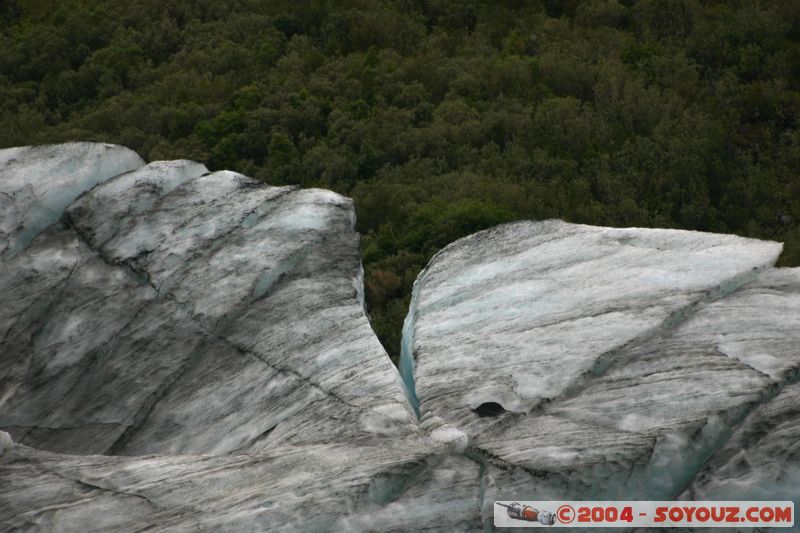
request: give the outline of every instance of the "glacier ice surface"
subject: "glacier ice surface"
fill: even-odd
[[[144,162],[136,153],[125,147],[96,143],[72,143],[64,145],[54,145],[0,149],[0,240],[0,253],[4,257],[10,257],[25,247],[45,228],[60,218],[64,209],[83,192],[104,181],[142,166]]]
[[[51,227],[28,249],[0,265],[5,274],[0,283],[10,305],[2,358],[12,370],[0,413],[0,425],[14,429],[19,442],[54,451],[77,453],[190,453],[221,454],[293,444],[355,440],[372,435],[414,436],[416,427],[397,374],[369,326],[353,282],[361,276],[357,236],[353,229],[352,201],[329,191],[267,187],[232,171],[211,173],[195,162],[155,162],[112,179],[91,190],[67,208],[67,227]]]
[[[796,288],[797,273],[773,267],[781,245],[731,236],[672,230],[596,228],[555,221],[513,223],[481,232],[451,244],[434,257],[416,282],[406,325],[402,368],[414,371],[409,389],[415,391],[422,423],[433,418],[468,435],[467,455],[484,463],[487,495],[494,499],[519,499],[522,492],[532,499],[674,498],[752,410],[789,382],[799,367]]]
[[[568,498],[793,498],[798,481],[800,269],[773,269],[781,245],[732,236],[672,230],[597,228],[553,220],[503,225],[457,241],[438,253],[418,278],[404,329],[400,374],[394,369],[366,320],[353,201],[327,190],[267,186],[231,171],[210,172],[194,161],[144,162],[129,150],[98,143],[0,150],[0,254],[0,430],[0,494],[0,529],[98,531],[113,529],[329,531],[485,530],[491,527],[493,500]]]

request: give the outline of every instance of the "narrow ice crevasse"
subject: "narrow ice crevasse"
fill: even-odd
[[[445,251],[457,245],[459,239],[448,244],[432,256],[428,263],[418,275],[414,282],[408,312],[404,321],[401,337],[401,351],[399,363],[399,371],[407,398],[418,419],[420,418],[420,402],[417,396],[414,369],[415,365],[413,352],[414,332],[416,323],[417,303],[424,276],[427,270],[439,257],[444,255]],[[474,234],[463,239],[473,238]]]
[[[424,271],[424,269],[418,276],[414,283],[408,312],[403,325],[401,341],[401,351],[399,365],[399,370],[402,380],[407,398],[418,419],[420,418],[420,403],[416,394],[416,390],[414,370],[414,358],[413,353],[414,333],[416,317],[417,301]]]
[[[479,497],[479,511],[483,524],[483,529],[486,533],[493,531],[493,520],[489,518],[486,514],[488,511],[487,507],[491,508],[495,507],[491,499],[487,500],[487,485],[488,468],[485,458],[478,456],[477,461],[479,464],[478,485]],[[466,456],[475,461],[476,457]]]
[[[709,447],[705,456],[685,478],[683,484],[679,486],[672,496],[674,498],[678,496],[686,490],[696,478],[699,473],[703,471],[705,467],[726,444],[736,431],[756,410],[772,401],[787,387],[800,381],[800,368],[788,374],[784,379],[777,381],[774,386],[769,388],[758,401],[749,405],[734,417],[720,433],[712,446]]]
[[[737,425],[761,403],[755,402],[750,406],[738,407],[717,415],[709,416],[701,429],[690,438],[680,433],[668,433],[659,436],[651,454],[649,463],[643,474],[643,496],[652,499],[670,499],[681,493],[683,489],[716,451],[727,441]]]

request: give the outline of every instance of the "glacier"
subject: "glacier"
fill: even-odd
[[[7,306],[3,359],[15,384],[4,392],[0,422],[21,443],[58,452],[133,454],[160,453],[227,453],[240,450],[335,439],[356,440],[364,433],[402,434],[416,431],[397,375],[370,328],[353,286],[361,271],[350,200],[326,191],[268,187],[233,172],[208,173],[200,164],[155,162],[89,190],[65,210],[62,227],[51,226],[24,250],[0,266]],[[352,425],[335,421],[352,411]]]
[[[671,230],[600,228],[550,221],[505,224],[457,241],[437,254],[416,281],[406,330],[402,369],[414,369],[410,382],[424,427],[429,419],[467,434],[468,443],[463,453],[484,465],[483,485],[489,500],[530,499],[673,499],[689,489],[707,499],[747,499],[765,493],[798,499],[776,472],[759,483],[751,476],[750,488],[731,482],[719,457],[728,446],[739,452],[745,447],[730,435],[757,420],[794,387],[800,370],[800,269],[773,269],[781,249],[779,244],[730,236]],[[764,446],[783,450],[774,469],[792,472],[800,465],[792,452],[794,443],[779,430],[766,434]],[[759,447],[749,453],[767,464],[766,450]],[[737,498],[723,490],[723,481],[738,486]],[[796,410],[785,424],[792,429],[800,422]]]
[[[0,254],[5,258],[10,257],[26,247],[45,228],[60,218],[64,208],[85,191],[102,182],[120,174],[140,167],[144,162],[139,155],[127,148],[115,145],[94,143],[72,143],[64,145],[10,148],[0,150],[0,240]]]
[[[404,329],[399,372],[391,363],[367,322],[353,201],[328,190],[268,186],[231,171],[216,171],[188,160],[146,162],[126,148],[95,142],[0,150],[0,465],[0,529],[94,531],[113,529],[330,531],[491,530],[494,500],[585,499],[796,499],[800,478],[800,269],[774,268],[781,244],[728,235],[661,229],[591,227],[554,220],[505,224],[458,240],[437,253],[417,279]]]

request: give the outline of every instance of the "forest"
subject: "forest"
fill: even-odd
[[[354,198],[361,235],[367,306],[372,326],[395,361],[413,281],[434,253],[457,238],[509,220],[556,218],[595,225],[679,228],[736,234],[785,242],[779,265],[800,266],[800,1],[615,0],[581,1],[375,0],[169,0],[1,0],[0,5],[0,147],[85,140],[119,143],[135,150],[148,160],[187,158],[204,162],[211,170],[232,169],[270,184],[328,188]]]

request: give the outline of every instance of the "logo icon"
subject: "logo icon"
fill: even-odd
[[[540,510],[526,505],[522,505],[518,502],[514,502],[509,505],[497,502],[497,505],[506,508],[508,516],[513,519],[531,522],[537,522],[544,525],[553,525],[555,522],[555,515],[551,512],[544,510]]]

